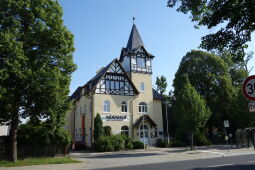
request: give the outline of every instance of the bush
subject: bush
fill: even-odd
[[[170,142],[170,146],[173,147],[181,147],[185,146],[184,143],[178,140],[171,140]]]
[[[131,137],[130,139],[130,137],[126,135],[122,135],[122,136],[125,141],[125,149],[133,149],[133,141]]]
[[[123,150],[125,147],[125,141],[122,135],[114,135],[110,136],[110,138],[114,148],[114,152],[115,151]]]
[[[170,143],[169,145],[167,140],[158,139],[156,143],[156,147],[158,147],[165,148],[170,147]]]
[[[133,144],[133,149],[144,149],[144,143],[143,143],[139,141],[134,141]]]
[[[18,131],[17,140],[19,145],[30,145],[39,144],[43,145],[52,144],[62,144],[66,145],[70,144],[71,140],[70,134],[63,129],[52,130],[47,128],[44,124],[35,125],[27,124],[22,124],[18,127]]]
[[[195,132],[194,135],[194,144],[198,146],[202,146],[207,145],[207,146],[211,144],[211,143],[207,138],[204,133],[200,132]]]
[[[112,144],[112,139],[111,141],[110,137],[106,136],[100,136],[94,144],[94,147],[97,152],[110,152],[114,151],[114,148]]]

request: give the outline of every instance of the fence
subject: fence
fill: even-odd
[[[30,157],[50,157],[54,156],[58,154],[69,154],[71,149],[70,146],[64,145],[56,144],[54,145],[21,145],[17,146],[18,156],[19,159]],[[9,148],[6,141],[7,138],[4,138],[0,137],[0,160],[2,160],[7,159]]]

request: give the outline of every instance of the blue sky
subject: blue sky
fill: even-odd
[[[83,85],[96,74],[98,69],[106,65],[115,58],[119,58],[121,48],[126,46],[132,25],[133,12],[136,18],[135,22],[147,50],[156,56],[153,61],[153,84],[155,84],[156,77],[163,75],[167,77],[168,83],[168,92],[172,87],[172,82],[182,57],[189,51],[193,49],[198,49],[202,36],[217,30],[217,29],[208,30],[205,28],[195,29],[193,24],[188,16],[178,12],[174,9],[166,7],[168,0],[60,0],[60,4],[63,6],[64,16],[63,15],[64,23],[74,35],[75,50],[74,57],[74,61],[77,65],[77,70],[73,73],[70,88],[71,93],[79,86]],[[252,41],[249,50],[254,49],[254,41]],[[254,64],[254,60],[251,60],[250,67]]]

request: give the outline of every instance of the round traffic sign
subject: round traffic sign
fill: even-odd
[[[255,75],[251,75],[253,76],[249,76],[244,82],[243,87],[243,92],[244,96],[250,100],[254,100],[255,102]]]

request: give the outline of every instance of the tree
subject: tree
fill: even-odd
[[[69,92],[69,86],[71,78],[71,74],[77,67],[73,64],[72,55],[74,50],[73,43],[73,36],[67,28],[63,24],[62,16],[63,14],[62,9],[58,2],[53,0],[2,0],[0,3],[0,113],[0,123],[10,123],[10,160],[17,161],[17,128],[21,118],[33,117],[34,120],[43,118],[47,119],[49,126],[53,132],[58,130],[62,125],[64,115],[69,106],[68,96]]]
[[[197,23],[196,27],[201,26],[205,26],[209,29],[216,27],[216,26],[221,27],[217,32],[202,37],[202,42],[201,47],[210,50],[216,49],[219,50],[226,48],[233,54],[233,58],[237,61],[243,61],[244,54],[244,50],[247,46],[247,42],[251,40],[251,35],[255,28],[255,22],[254,11],[255,1],[251,0],[234,1],[230,0],[180,0],[168,0],[168,7],[173,7],[178,4],[177,12],[187,13],[190,12],[192,21]]]
[[[167,85],[167,81],[165,76],[160,76],[162,77],[156,77],[156,83],[157,89],[159,92],[162,97],[163,95],[166,91]]]
[[[111,136],[112,135],[111,128],[110,126],[105,126],[103,127],[104,131],[104,136]]]
[[[187,131],[191,132],[191,150],[193,150],[193,134],[201,128],[205,127],[206,123],[210,117],[211,113],[210,109],[206,106],[206,102],[199,94],[196,90],[190,83],[187,75],[186,75],[182,78],[184,79],[184,83],[177,95],[174,108],[175,108],[175,113],[180,116],[179,117],[179,121],[178,121],[180,126]]]
[[[235,95],[235,90],[232,85],[231,77],[228,71],[228,65],[220,57],[213,54],[201,51],[192,50],[192,51],[187,53],[183,58],[177,71],[175,77],[173,84],[175,90],[174,95],[178,96],[179,91],[181,91],[182,85],[184,82],[183,76],[187,74],[189,78],[190,83],[196,90],[206,101],[208,106],[212,110],[212,115],[208,123],[209,132],[212,134],[212,129],[216,127],[216,128],[221,129],[223,126],[223,120],[227,120],[230,113],[231,104]]]
[[[98,112],[94,120],[94,139],[96,142],[99,137],[104,135],[104,130],[102,121],[101,117],[99,113]]]

